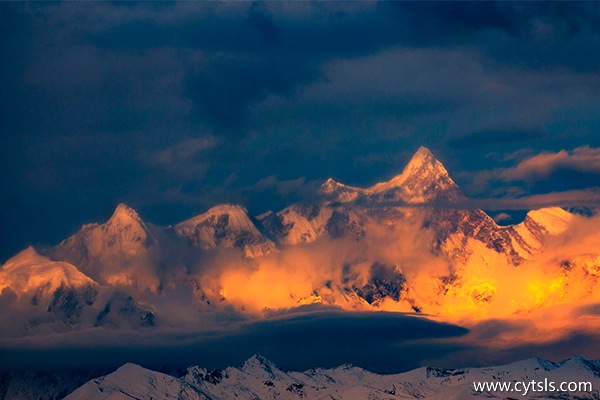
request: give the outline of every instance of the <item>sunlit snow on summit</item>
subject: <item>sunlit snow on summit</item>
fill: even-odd
[[[596,289],[600,255],[596,247],[599,233],[594,229],[597,217],[584,217],[553,207],[530,211],[521,223],[501,227],[481,209],[451,208],[466,198],[444,167],[429,150],[421,146],[399,176],[363,189],[328,180],[318,190],[319,201],[293,204],[280,211],[253,216],[241,205],[223,204],[173,226],[164,227],[144,222],[132,208],[120,203],[107,223],[84,225],[81,230],[55,247],[35,249],[30,247],[7,261],[0,271],[3,297],[13,299],[1,312],[6,316],[18,313],[15,324],[4,331],[4,335],[29,335],[48,330],[74,330],[98,327],[188,327],[200,323],[211,325],[220,313],[234,311],[248,318],[263,318],[270,313],[311,304],[334,307],[349,311],[391,311],[430,315],[448,321],[470,324],[491,318],[528,318],[540,329],[549,332],[560,326],[580,325],[577,319],[561,318],[573,308],[599,301]],[[545,313],[550,307],[561,307],[551,319]]]

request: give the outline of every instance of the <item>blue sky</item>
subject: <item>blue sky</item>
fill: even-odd
[[[55,244],[87,222],[106,220],[118,202],[125,202],[138,210],[144,219],[161,224],[175,223],[222,202],[243,203],[253,215],[310,197],[319,183],[329,177],[354,185],[369,185],[400,173],[413,152],[423,144],[431,149],[470,198],[480,198],[487,209],[534,208],[543,205],[599,205],[600,164],[600,6],[594,2],[405,3],[379,2],[152,3],[22,3],[0,4],[0,103],[0,222],[5,233],[0,254],[3,260],[29,244]]]

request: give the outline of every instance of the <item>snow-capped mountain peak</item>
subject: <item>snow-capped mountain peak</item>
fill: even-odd
[[[119,203],[110,219],[104,224],[100,226],[104,237],[110,241],[116,241],[122,244],[126,242],[141,243],[145,245],[149,245],[151,241],[151,235],[147,226],[136,211],[123,203]]]
[[[0,269],[0,292],[4,287],[8,287],[19,294],[26,294],[37,293],[41,295],[47,294],[51,294],[60,287],[81,287],[96,284],[93,280],[81,272],[73,265],[69,263],[53,261],[48,258],[41,255],[31,246],[30,246],[7,261]]]
[[[105,278],[103,269],[95,269],[90,266],[96,263],[105,261],[117,256],[123,260],[133,258],[145,254],[149,247],[158,242],[152,234],[149,228],[134,209],[119,203],[110,219],[102,224],[93,223],[84,225],[81,230],[62,242],[53,249],[47,250],[52,259],[64,260],[76,265],[87,274],[102,282]]]
[[[248,372],[257,368],[265,370],[266,369],[277,369],[276,365],[269,360],[263,356],[261,354],[257,353],[245,361],[242,365],[241,370],[245,372]]]
[[[277,366],[269,360],[259,354],[256,354],[249,359],[245,361],[240,369],[241,371],[250,375],[256,377],[266,380],[284,380],[288,378],[286,374],[279,370]]]
[[[320,190],[323,193],[332,193],[336,188],[341,187],[346,186],[336,181],[332,178],[329,178],[321,185]]]
[[[338,182],[331,178],[328,178],[321,186],[319,190],[320,194],[332,197],[337,201],[344,203],[351,202],[357,199],[360,195],[364,193],[364,189],[359,188],[346,185]]]
[[[376,374],[356,367],[340,367],[329,369],[314,369],[303,372],[281,372],[272,362],[255,357],[245,362],[241,370],[230,367],[225,370],[208,371],[192,366],[184,378],[177,378],[146,369],[132,364],[127,364],[111,374],[90,381],[68,396],[67,400],[83,399],[88,400],[115,398],[137,398],[213,400],[240,399],[338,399],[343,400],[366,399],[380,400],[403,399],[439,399],[506,398],[506,391],[475,391],[473,382],[544,381],[590,381],[595,388],[599,383],[600,362],[577,357],[556,363],[538,359],[530,359],[506,365],[477,368],[452,369],[425,367],[402,373],[387,375]],[[596,391],[564,393],[548,391],[543,393],[540,389],[518,394],[520,398],[529,399],[553,398],[584,399],[598,398]],[[274,371],[278,374],[273,377],[270,371]]]
[[[228,217],[228,222],[231,227],[238,229],[243,229],[252,230],[254,227],[248,215],[246,208],[240,205],[234,204],[220,204],[211,208],[204,213],[191,218],[180,223],[175,226],[176,230],[180,230],[189,227],[195,227],[213,218],[217,218],[227,214]]]
[[[152,240],[150,231],[145,223],[134,209],[120,202],[111,217],[103,224],[85,224],[79,232],[61,244],[68,245],[72,242],[83,240],[90,251],[94,254],[101,255],[101,251],[106,251],[108,248],[126,250],[138,244],[148,246]]]
[[[45,258],[39,254],[34,247],[30,245],[25,249],[18,253],[7,261],[6,263],[0,266],[0,270],[4,270],[5,271],[18,268],[24,264],[26,264]]]
[[[123,399],[128,398],[143,399],[163,399],[204,400],[209,398],[194,391],[184,382],[171,376],[143,368],[135,364],[128,363],[119,368],[113,373],[103,377],[92,380],[78,389],[66,398],[73,399],[89,400],[92,399]]]
[[[379,183],[372,186],[366,190],[370,195],[390,200],[398,200],[410,203],[425,203],[438,200],[445,200],[452,201],[464,198],[464,196],[457,185],[450,177],[444,166],[434,156],[428,148],[424,147],[420,147],[406,166],[401,174],[394,177],[388,181]]]
[[[362,189],[353,187],[338,182],[332,178],[328,178],[320,187],[319,192],[325,194],[330,194],[340,190],[355,190],[359,191]]]
[[[227,248],[241,248],[246,256],[250,258],[266,254],[274,250],[275,246],[271,241],[263,236],[251,220],[246,209],[240,205],[230,204],[222,204],[214,207],[202,214],[177,224],[174,228],[175,232],[180,236],[188,239],[193,246],[203,249],[213,249],[221,246]]]
[[[559,207],[548,207],[540,209],[529,211],[526,216],[533,221],[551,235],[556,235],[565,231],[570,224],[573,218],[573,214],[570,213]]]
[[[108,220],[106,224],[109,225],[125,226],[133,224],[145,225],[139,215],[134,209],[123,203],[119,203],[110,219]]]
[[[441,162],[437,160],[430,150],[425,147],[420,147],[400,174],[387,181],[378,183],[366,189],[345,185],[329,177],[321,186],[318,192],[335,201],[343,203],[351,202],[360,198],[364,198],[371,202],[391,202],[395,201],[412,204],[427,203],[437,201],[455,201],[465,198],[464,194],[450,177],[447,171]]]

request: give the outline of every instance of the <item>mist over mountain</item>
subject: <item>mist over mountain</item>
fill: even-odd
[[[359,349],[349,359],[380,372],[404,370],[431,362],[453,367],[462,359],[481,365],[482,353],[492,362],[515,361],[516,354],[535,356],[546,354],[565,357],[575,354],[595,357],[593,343],[600,343],[597,336],[600,264],[598,218],[592,208],[584,215],[553,206],[529,211],[520,223],[499,225],[484,211],[474,208],[444,167],[427,148],[421,147],[400,174],[367,188],[349,186],[331,179],[326,180],[308,201],[258,215],[251,215],[243,205],[222,204],[174,225],[162,226],[146,222],[133,208],[121,203],[106,222],[88,224],[55,246],[27,247],[0,267],[0,317],[11,324],[0,324],[0,345],[6,361],[27,371],[35,366],[24,355],[36,355],[36,367],[52,365],[57,356],[68,353],[72,368],[90,367],[75,375],[59,372],[55,389],[32,390],[31,396],[74,389],[94,369],[110,370],[134,359],[149,367],[162,365],[170,371],[203,359],[214,365],[237,362],[250,349],[262,349],[291,368],[349,362],[348,348]],[[206,392],[171,375],[150,378],[164,382],[163,392],[188,388],[191,398]],[[285,383],[299,395],[319,387],[316,382],[302,383],[304,390],[284,376]],[[7,387],[20,387],[21,378],[5,373]],[[155,373],[127,366],[141,381]],[[23,385],[47,389],[47,383],[30,380]],[[262,395],[263,386],[251,384],[247,392]],[[413,354],[412,361],[398,362],[398,354]],[[221,394],[202,394],[216,399],[231,388],[223,385]],[[280,386],[267,386],[266,390],[274,396]],[[113,389],[121,386],[120,369]],[[383,386],[376,396],[390,395]],[[99,387],[102,379],[84,387]],[[561,342],[562,353],[551,350]],[[288,343],[298,343],[290,353]],[[89,356],[95,347],[102,353]],[[247,385],[234,381],[232,388]]]
[[[315,398],[470,398],[463,382],[481,378],[539,379],[546,376],[597,381],[600,352],[600,117],[600,6],[593,2],[165,2],[0,2],[1,100],[0,173],[0,400],[60,400],[88,381],[83,397],[138,398],[162,397]],[[537,398],[568,398],[566,393],[540,393]],[[597,388],[570,398],[599,396]],[[477,397],[503,397],[498,393],[483,393]]]
[[[600,253],[594,244],[599,235],[594,228],[597,217],[583,217],[556,207],[533,210],[518,224],[500,226],[482,210],[465,207],[467,199],[443,166],[427,148],[420,147],[400,175],[367,188],[350,187],[329,178],[315,194],[316,202],[293,204],[282,210],[252,217],[242,205],[224,204],[172,226],[159,226],[143,221],[136,211],[121,203],[106,223],[90,224],[52,248],[27,248],[7,261],[0,269],[1,315],[15,322],[0,328],[2,337],[15,337],[46,332],[63,332],[104,326],[110,329],[186,328],[210,324],[224,313],[234,313],[243,318],[260,318],[275,310],[285,310],[308,304],[327,305],[347,310],[397,311],[435,315],[445,320],[458,322],[526,315],[557,305],[592,304],[598,300],[596,286],[600,270]]]

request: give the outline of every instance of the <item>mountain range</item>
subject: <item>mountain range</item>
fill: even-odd
[[[598,390],[573,388],[571,392],[551,391],[550,381],[556,388],[562,383],[576,382],[589,383],[592,388],[600,387],[600,362],[578,357],[572,358],[556,363],[536,358],[495,367],[450,369],[424,367],[404,373],[389,375],[381,375],[350,365],[329,369],[318,368],[302,372],[284,372],[270,361],[257,354],[243,363],[240,368],[231,367],[221,370],[209,370],[196,366],[190,367],[180,378],[146,369],[134,364],[126,364],[110,374],[91,380],[67,396],[64,400],[145,399],[217,400],[286,399],[357,400],[362,399],[383,400],[406,399],[429,399],[460,400],[472,398],[573,399],[599,399]],[[537,382],[526,391],[522,386],[519,391],[485,390],[476,390],[473,383],[520,382],[529,384],[533,381]]]
[[[4,315],[15,315],[13,324],[0,328],[0,335],[17,336],[47,329],[61,331],[100,326],[115,328],[149,328],[163,324],[175,325],[187,323],[190,315],[232,307],[240,313],[259,314],[265,310],[284,309],[312,303],[328,304],[349,310],[386,310],[428,313],[450,318],[523,313],[551,304],[579,301],[583,293],[570,282],[583,282],[587,296],[592,300],[600,270],[600,252],[593,248],[573,250],[549,258],[550,244],[567,237],[572,226],[585,218],[558,207],[531,210],[520,224],[501,226],[482,210],[465,207],[466,197],[442,165],[427,148],[420,147],[400,175],[367,188],[351,187],[328,178],[321,186],[312,202],[296,203],[280,211],[251,216],[243,205],[223,204],[173,226],[160,226],[145,222],[135,210],[121,203],[107,222],[89,224],[54,247],[27,248],[0,266],[0,289]],[[535,276],[535,282],[525,281],[521,292],[509,285],[521,276]],[[175,306],[190,313],[169,311]]]

